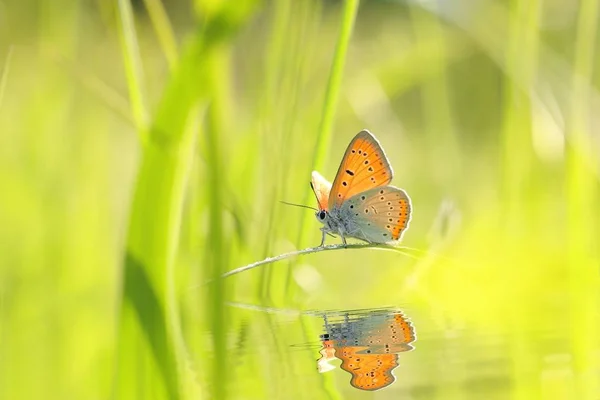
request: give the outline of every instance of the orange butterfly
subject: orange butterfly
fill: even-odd
[[[389,162],[377,139],[366,129],[357,134],[349,144],[332,185],[316,171],[312,172],[311,186],[316,196],[319,207],[315,217],[323,224],[321,246],[325,245],[325,234],[332,233],[339,234],[345,245],[347,236],[373,243],[393,243],[399,241],[403,232],[407,229],[411,215],[411,200],[404,190],[388,185],[392,180],[393,172]]]
[[[368,316],[357,319],[331,325],[326,322],[327,334],[321,336],[323,347],[320,352],[322,356],[318,361],[319,370],[324,373],[331,368],[327,362],[334,356],[342,361],[341,368],[352,375],[350,383],[355,388],[372,391],[384,388],[392,384],[396,378],[392,371],[399,366],[399,358],[398,353],[412,350],[414,346],[410,345],[416,338],[413,327],[400,311],[382,315]]]

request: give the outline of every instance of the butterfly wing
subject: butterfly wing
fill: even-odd
[[[360,353],[373,354],[400,353],[412,350],[413,346],[409,344],[416,340],[414,328],[407,318],[400,312],[396,312],[386,317],[385,321],[372,329],[366,332],[366,337],[362,338],[360,342],[361,345],[368,345],[368,348]]]
[[[320,374],[331,370],[336,367],[328,363],[334,359],[335,359],[335,349],[333,340],[325,340],[321,342],[323,346],[319,352],[321,356],[317,361],[317,368]]]
[[[329,196],[332,184],[328,181],[320,174],[316,171],[312,172],[311,186],[318,202],[319,210],[328,210],[328,204]]]
[[[404,190],[391,186],[374,188],[353,196],[342,204],[341,213],[349,218],[352,223],[352,232],[348,233],[354,237],[373,243],[385,243],[399,240],[402,234],[408,227],[411,215],[411,200]]]
[[[336,207],[340,207],[344,201],[359,193],[378,187],[387,185],[392,181],[393,172],[388,160],[384,152],[376,138],[368,130],[363,130],[356,135],[350,143],[344,155],[330,191],[328,198],[328,203],[329,209]]]
[[[375,391],[388,386],[395,381],[395,377],[392,372],[398,365],[398,354],[367,354],[361,353],[366,347],[354,346],[336,348],[335,356],[342,361],[340,367],[352,375],[351,384],[354,387],[363,390]]]
[[[401,313],[399,312],[394,314],[393,319],[394,323],[393,329],[390,324],[390,329],[394,336],[398,337],[398,343],[411,343],[416,340],[416,337],[414,329],[412,325],[406,317]]]

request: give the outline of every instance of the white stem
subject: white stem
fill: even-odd
[[[325,251],[345,249],[354,249],[371,248],[381,250],[395,251],[414,258],[416,257],[406,252],[406,250],[412,250],[405,247],[400,247],[383,244],[375,244],[367,243],[365,244],[351,244],[345,245],[341,244],[313,247],[286,253],[249,264],[224,273],[221,277],[224,278],[252,269],[263,265],[272,263],[301,255]]]

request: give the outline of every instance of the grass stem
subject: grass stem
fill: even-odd
[[[318,133],[315,145],[312,168],[317,170],[322,169],[331,140],[333,122],[338,101],[344,67],[352,32],[358,11],[360,0],[346,0],[344,7],[341,26],[334,54],[329,76]],[[306,239],[305,227],[308,217],[303,215],[300,221],[296,246],[301,247]],[[286,287],[290,291],[291,277],[293,265],[290,265],[286,280]],[[302,203],[306,204],[311,193],[307,190]]]
[[[119,38],[121,42],[126,79],[131,106],[134,119],[138,133],[142,142],[145,142],[146,137],[148,120],[147,109],[144,100],[143,79],[142,66],[137,38],[133,13],[131,4],[129,0],[118,0],[119,31]]]
[[[340,244],[312,247],[285,253],[246,265],[227,272],[221,275],[221,278],[225,278],[264,265],[274,263],[279,261],[296,257],[302,255],[325,251],[349,249],[361,249],[368,248],[392,251],[394,251],[414,258],[414,256],[404,251],[409,250],[413,250],[408,248],[391,246],[392,245],[364,243],[366,244],[350,244],[346,245]]]

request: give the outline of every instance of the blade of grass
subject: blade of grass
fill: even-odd
[[[597,35],[598,1],[582,0],[580,6],[575,47],[570,118],[568,126],[566,151],[568,226],[568,263],[570,276],[571,312],[571,345],[575,378],[575,397],[585,400],[597,397],[599,386],[597,375],[598,361],[594,354],[598,332],[597,309],[598,299],[597,286],[599,281],[596,258],[592,250],[595,246],[597,213],[597,196],[596,192],[597,180],[591,166],[599,160],[589,160],[588,149],[593,148],[590,138],[589,116],[590,104],[590,86],[594,72],[595,50]]]
[[[331,141],[333,123],[338,102],[344,68],[349,45],[360,2],[357,0],[345,0],[339,37],[336,45],[326,91],[321,120],[318,132],[313,161],[313,167],[316,169],[322,169],[326,158],[326,152]]]
[[[530,4],[512,0],[509,16],[509,37],[506,54],[506,70],[504,90],[504,124],[502,132],[503,172],[503,191],[502,195],[505,200],[506,208],[504,215],[509,215],[512,222],[518,223],[522,220],[519,210],[523,203],[522,198],[529,183],[532,158],[532,148],[529,91],[536,65],[537,47],[530,43],[536,34],[537,21],[531,21],[530,10],[540,6],[536,0]],[[529,23],[534,23],[530,28]]]
[[[515,250],[519,247],[519,242],[525,240],[526,236],[518,236],[518,232],[528,232],[527,227],[530,214],[526,208],[528,204],[527,200],[533,180],[534,159],[532,146],[531,95],[534,87],[538,60],[538,35],[541,6],[539,0],[524,2],[512,0],[509,6],[508,21],[509,25],[506,58],[504,126],[501,133],[502,147],[502,196],[504,207],[503,215],[507,216],[504,236],[507,248],[512,250],[507,253],[507,265],[520,265],[513,259]],[[528,333],[521,330],[513,330],[510,348],[512,356],[512,375],[517,383],[513,390],[513,396],[517,399],[528,399],[539,397],[535,387],[528,383],[537,370],[536,361],[529,349],[530,337]],[[520,306],[523,300],[511,303],[510,317],[514,326],[522,326],[526,321],[528,309]]]
[[[133,116],[141,142],[145,142],[147,134],[146,130],[148,122],[147,108],[144,103],[143,74],[138,45],[134,18],[130,0],[118,0],[118,31],[123,55],[123,59],[130,102]]]
[[[214,282],[210,287],[207,305],[207,314],[211,323],[213,349],[214,353],[212,367],[212,397],[220,399],[226,399],[226,385],[228,373],[226,348],[225,309],[224,310],[225,290],[224,281],[218,278],[225,270],[227,262],[225,237],[223,231],[223,186],[221,182],[225,173],[220,137],[223,136],[225,119],[227,114],[224,98],[226,94],[223,86],[228,80],[229,54],[224,49],[211,59],[209,70],[212,84],[212,102],[209,109],[208,122],[206,137],[207,182],[211,189],[208,196],[210,243],[207,256],[210,267],[210,275]]]
[[[267,265],[275,262],[307,254],[325,251],[348,249],[358,249],[369,248],[399,252],[412,258],[417,258],[410,253],[406,253],[405,250],[412,250],[407,248],[391,246],[383,244],[374,244],[368,243],[366,244],[349,244],[345,246],[342,244],[313,247],[281,254],[277,256],[267,258],[235,269],[225,273],[220,278],[224,278],[244,272],[248,270],[256,268],[263,265]]]
[[[278,234],[279,221],[285,217],[280,214],[283,210],[277,203],[278,199],[286,198],[290,183],[290,170],[296,166],[297,162],[287,155],[294,142],[293,134],[300,122],[298,118],[304,111],[301,106],[302,97],[305,93],[303,89],[307,82],[306,71],[306,64],[311,62],[310,58],[312,45],[307,45],[307,37],[316,31],[315,27],[320,21],[321,10],[319,2],[308,1],[304,2],[296,2],[288,12],[291,20],[287,25],[285,36],[287,40],[283,43],[286,54],[293,54],[287,56],[288,62],[281,68],[288,72],[282,75],[277,84],[278,91],[274,97],[280,100],[277,110],[271,109],[271,119],[277,121],[275,132],[281,132],[278,144],[270,143],[269,148],[276,147],[281,156],[268,160],[270,171],[278,171],[275,179],[277,183],[274,188],[270,197],[267,237],[271,239]],[[286,271],[279,271],[273,275],[271,268],[265,268],[260,275],[261,282],[260,293],[265,299],[281,299],[287,297],[285,292],[287,275]],[[270,252],[271,240],[267,240],[267,245],[262,256],[266,257]],[[281,98],[289,99],[281,105]]]
[[[446,72],[449,56],[444,31],[438,16],[419,7],[411,6],[410,13],[414,32],[417,40],[416,47],[424,54],[431,52],[437,55],[436,59],[430,60],[428,68],[430,74],[422,85],[422,103],[424,118],[425,133],[431,149],[431,156],[433,160],[447,159],[445,163],[440,164],[440,171],[437,173],[446,175],[445,181],[449,183],[455,181],[460,172],[460,159],[455,131],[453,127],[452,112],[449,97]],[[431,7],[437,7],[432,2]],[[446,190],[452,190],[449,186]]]
[[[359,6],[359,0],[345,0],[340,30],[333,58],[326,90],[321,119],[316,140],[312,164],[313,169],[318,170],[323,168],[326,157],[326,153],[331,141],[332,133],[332,128],[339,96],[346,57],[351,37]],[[304,213],[300,220],[296,244],[299,249],[306,241],[306,236],[305,225],[309,218]],[[292,291],[292,277],[294,265],[290,264],[288,268],[285,287],[287,292]],[[302,204],[306,204],[311,195],[307,189]]]
[[[208,94],[207,88],[209,76],[207,63],[213,56],[216,45],[232,34],[238,26],[229,22],[218,14],[215,19],[207,22],[202,32],[198,31],[186,47],[181,59],[167,85],[149,130],[148,138],[143,147],[143,154],[132,205],[123,280],[123,289],[119,334],[119,367],[126,366],[120,373],[132,373],[141,357],[147,357],[144,350],[140,353],[133,350],[140,341],[141,333],[149,345],[155,367],[159,374],[128,382],[117,374],[115,390],[119,398],[128,398],[144,386],[160,387],[161,382],[167,397],[175,399],[181,397],[179,369],[183,366],[184,349],[179,347],[177,337],[179,326],[173,326],[177,321],[173,284],[174,263],[180,230],[182,207],[188,171],[193,154],[195,131],[188,128],[193,112]],[[131,320],[135,314],[141,330]],[[138,389],[129,387],[132,382]]]
[[[176,64],[178,55],[177,45],[171,24],[168,16],[161,1],[162,0],[144,0],[147,9],[162,50],[167,60],[170,69],[173,70]]]
[[[0,78],[0,109],[3,103],[7,82],[10,69],[11,59],[12,61],[13,48],[11,45],[8,50],[2,71],[2,74]]]
[[[263,145],[265,149],[271,149],[272,134],[277,130],[274,126],[273,120],[277,120],[280,113],[274,111],[280,95],[278,89],[284,70],[284,56],[289,46],[289,36],[292,14],[295,10],[289,0],[282,0],[275,3],[269,44],[267,55],[267,67],[265,73],[265,94],[260,108],[261,118],[265,120],[263,128],[269,132],[265,137]],[[266,238],[261,256],[266,257],[271,251],[272,240],[275,224],[277,207],[272,206],[278,197],[278,185],[274,185],[270,192],[271,204],[266,221]],[[270,294],[270,281],[271,273],[270,269],[264,269],[260,276],[260,281],[257,287],[257,297],[268,298]],[[268,158],[263,160],[263,168],[270,172],[274,167],[273,162],[283,162],[281,158],[273,160]]]
[[[47,54],[51,57],[65,69],[66,73],[73,77],[76,82],[80,84],[86,90],[100,102],[120,116],[128,123],[135,127],[135,122],[132,117],[130,105],[126,97],[125,97],[114,88],[109,85],[97,76],[75,60],[68,59],[50,50]]]

